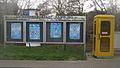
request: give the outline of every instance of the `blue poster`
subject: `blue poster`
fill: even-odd
[[[30,40],[40,40],[40,24],[29,24],[29,36]]]
[[[80,39],[80,24],[70,24],[70,28],[69,37],[71,39]]]
[[[50,38],[61,38],[62,36],[62,24],[57,22],[53,22],[55,23],[51,23],[50,26]]]
[[[21,39],[21,23],[12,23],[11,26],[11,39]]]

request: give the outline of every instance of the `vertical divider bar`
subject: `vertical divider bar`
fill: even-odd
[[[23,22],[23,42],[26,43],[26,26],[27,28],[26,23],[28,22],[24,21]]]
[[[43,43],[46,43],[46,21],[43,21]]]
[[[4,46],[7,41],[7,36],[6,38],[7,33],[6,28],[6,24],[7,20],[6,22],[5,17],[4,15],[4,25],[3,23],[4,27]]]
[[[83,24],[84,27],[83,32],[84,30],[83,36],[84,34],[83,38],[84,36],[83,40],[84,46],[84,53],[86,56],[86,17],[84,17],[85,20]]]
[[[66,22],[63,22],[63,43],[66,44]]]
[[[3,31],[4,40],[3,51],[3,57],[5,54],[5,50],[6,46],[5,48],[7,40],[6,34],[7,36],[6,27],[6,17],[4,16],[3,29],[4,33]]]

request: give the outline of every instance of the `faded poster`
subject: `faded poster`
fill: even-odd
[[[55,23],[51,23],[50,26],[50,38],[61,38],[62,36],[62,24],[57,22],[53,22]]]
[[[80,39],[80,24],[70,24],[70,28],[69,37],[71,39]]]
[[[11,26],[11,39],[21,39],[21,23],[12,23]]]
[[[40,24],[29,24],[29,36],[30,40],[40,40]]]

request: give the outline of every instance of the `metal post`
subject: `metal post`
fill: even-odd
[[[43,24],[43,41],[45,44],[46,40],[46,21],[44,21]]]
[[[84,34],[83,32],[84,38],[84,54],[86,57],[86,17],[83,19],[85,19],[84,23],[83,27],[84,25]]]
[[[26,43],[26,21],[23,21],[23,42]]]
[[[65,45],[66,41],[66,22],[63,22],[63,42]]]

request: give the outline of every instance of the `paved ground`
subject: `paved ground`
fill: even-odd
[[[112,60],[110,59],[104,60],[98,59],[100,60],[94,60],[80,61],[30,61],[24,60],[20,61],[16,60],[0,60],[0,68],[120,68],[120,60]]]

